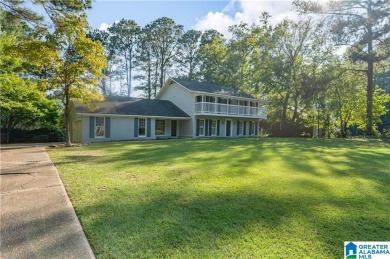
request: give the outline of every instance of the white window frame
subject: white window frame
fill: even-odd
[[[105,138],[105,117],[95,117],[94,134],[96,139],[97,138]],[[103,133],[103,135],[97,135],[98,128],[101,128],[101,130]],[[102,125],[98,125],[98,123],[99,122],[101,122],[101,121],[98,120],[102,119],[102,122],[102,123],[99,123],[100,124]]]
[[[155,123],[155,135],[158,136],[165,136],[166,134],[166,121],[164,120],[157,120],[156,118]],[[162,126],[157,124],[160,122],[164,123],[163,124],[163,128],[161,129],[158,129],[158,126]],[[158,134],[158,131],[161,131],[162,130],[163,134]]]
[[[203,119],[199,119],[199,130],[198,128],[199,132],[199,136],[205,136],[205,120]],[[201,121],[203,125],[202,128],[202,133],[201,130]]]
[[[254,121],[253,120],[251,124],[250,135],[254,136],[252,135],[255,135],[256,129],[255,131],[256,127],[256,122]]]
[[[147,135],[147,119],[145,118],[139,118],[138,121],[138,137],[146,137]],[[141,135],[140,132],[141,126],[140,128],[141,122],[142,121],[144,121],[144,126],[145,132],[144,130],[145,134],[143,135]]]
[[[243,136],[244,128],[244,121],[239,121],[239,136]]]
[[[217,120],[211,120],[211,136],[217,136]]]

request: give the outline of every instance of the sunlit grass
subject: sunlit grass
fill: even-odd
[[[390,241],[390,144],[374,141],[290,139],[216,139],[212,140],[168,140],[164,141],[104,143],[81,147],[52,149],[48,152],[58,168],[83,227],[97,257],[106,258],[168,258],[230,258],[234,257],[251,258],[341,258],[343,254],[343,242],[351,240],[362,241]]]

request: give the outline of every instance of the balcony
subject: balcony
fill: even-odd
[[[259,118],[266,119],[267,111],[266,106],[258,107],[242,106],[240,105],[226,104],[207,102],[196,102],[195,105],[195,114],[200,115],[198,114],[211,115],[219,115],[223,116],[224,115],[238,117]]]

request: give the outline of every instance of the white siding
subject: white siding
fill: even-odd
[[[134,119],[132,118],[118,117],[111,117],[110,122],[110,136],[109,140],[126,140],[134,138]]]
[[[164,93],[157,99],[164,100],[169,100],[186,113],[191,116],[191,120],[182,121],[178,121],[179,127],[178,136],[185,137],[193,137],[193,120],[194,116],[195,108],[194,94],[183,87],[176,83],[171,84],[173,85],[168,86]]]

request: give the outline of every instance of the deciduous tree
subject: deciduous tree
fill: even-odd
[[[373,105],[374,83],[373,79],[374,73],[374,64],[389,57],[390,55],[390,1],[372,0],[340,1],[332,1],[321,3],[317,1],[305,0],[296,0],[295,5],[298,11],[305,13],[325,14],[329,22],[336,43],[349,46],[349,52],[350,58],[354,61],[362,61],[366,63],[367,67],[366,105],[367,127],[367,131],[370,135],[373,125]]]

